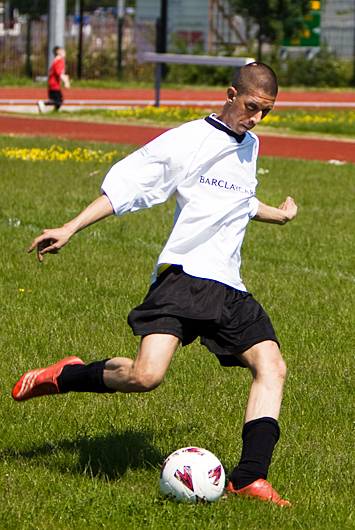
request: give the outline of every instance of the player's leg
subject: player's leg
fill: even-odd
[[[59,91],[54,91],[54,96],[53,98],[55,110],[58,111],[61,107],[63,103],[63,95],[60,89]]]
[[[44,106],[54,106],[55,104],[55,91],[51,90],[48,90],[48,96],[46,101],[42,102]]]
[[[289,505],[288,501],[281,499],[279,495],[266,480],[274,448],[279,438],[280,432],[277,420],[279,415],[286,373],[286,366],[276,342],[269,340],[255,345],[243,353],[239,355],[239,359],[250,369],[253,379],[250,390],[245,416],[245,421],[242,434],[243,443],[242,454],[239,463],[233,471],[227,489],[232,492],[242,495],[252,496],[271,501],[282,506]]]
[[[40,113],[45,113],[46,111],[46,107],[50,106],[54,106],[55,104],[53,96],[53,91],[49,89],[48,88],[47,95],[47,100],[40,100],[37,102],[37,106]]]
[[[180,341],[177,337],[169,334],[151,334],[146,336],[142,339],[139,351],[134,361],[126,358],[112,358],[106,362],[103,377],[105,385],[112,390],[122,392],[144,392],[152,390],[160,384],[164,377]]]
[[[286,378],[286,365],[276,342],[272,341],[264,341],[255,345],[238,356],[242,361],[251,371],[253,378],[251,386],[245,414],[245,423],[263,417],[271,417],[277,420],[279,416],[282,399],[284,383]]]
[[[61,91],[55,90],[48,90],[48,99],[45,101],[39,101],[37,104],[40,112],[44,112],[45,107],[48,106],[53,106],[55,110],[59,110],[59,109],[63,103],[63,96]]]
[[[44,101],[40,100],[38,102],[37,100],[37,105],[39,113],[44,113],[45,111],[45,107],[46,105]]]
[[[278,345],[278,341],[270,319],[262,307],[250,294],[228,289],[224,302],[222,317],[214,329],[200,340],[216,355],[223,366],[241,366],[249,368],[253,378],[246,410],[242,435],[243,447],[240,462],[232,472],[226,490],[239,495],[247,495],[274,502],[280,505],[290,504],[283,500],[266,480],[268,470],[275,445],[279,437],[279,428],[277,420],[279,415],[286,370]]]
[[[62,360],[46,368],[31,370],[23,375],[13,387],[12,395],[15,400],[22,401],[35,397],[46,395],[70,392],[96,392],[100,393],[121,391],[122,392],[142,392],[152,390],[161,382],[169,366],[173,355],[179,344],[179,340],[176,336],[155,334],[146,336],[142,339],[136,359],[120,357],[94,362],[87,365],[78,357],[70,357]]]

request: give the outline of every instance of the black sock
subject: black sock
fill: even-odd
[[[103,377],[103,373],[105,364],[108,359],[91,363],[87,365],[75,364],[65,366],[57,380],[58,386],[60,393],[64,393],[72,391],[77,392],[113,393],[115,391],[109,388],[104,384]]]
[[[243,447],[240,462],[232,472],[230,478],[235,488],[240,489],[250,484],[260,478],[266,479],[274,448],[280,436],[280,430],[277,422],[274,418],[268,417],[264,417],[248,422],[244,425],[242,433]]]

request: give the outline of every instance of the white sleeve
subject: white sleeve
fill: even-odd
[[[257,213],[259,205],[259,201],[254,194],[249,200],[249,218],[251,219],[255,217]],[[255,142],[253,148],[253,159],[255,164],[254,173],[256,176],[256,164],[259,151],[259,139],[255,134],[250,131],[249,130],[249,134],[254,138]]]
[[[249,218],[252,218],[256,216],[258,210],[259,204],[259,200],[254,196],[249,199]]]
[[[106,194],[112,205],[116,215],[122,215],[127,212],[132,212],[143,208],[147,208],[165,201],[174,193],[179,182],[186,174],[186,161],[188,157],[183,156],[185,143],[178,128],[168,131],[112,166],[108,172],[101,186],[101,191]]]

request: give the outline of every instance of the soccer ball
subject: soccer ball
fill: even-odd
[[[163,464],[160,476],[160,489],[163,495],[169,496],[172,500],[194,503],[201,501],[212,502],[218,500],[224,491],[225,481],[225,474],[223,466],[216,456],[208,450],[196,447],[186,447],[178,450],[169,455]]]

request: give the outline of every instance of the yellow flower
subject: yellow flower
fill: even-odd
[[[119,155],[118,151],[114,151],[106,152],[99,150],[78,147],[71,149],[66,149],[61,146],[53,145],[48,148],[11,148],[7,147],[0,149],[0,156],[10,159],[13,159],[29,161],[63,161],[70,160],[78,162],[89,162],[93,161],[102,162],[112,162],[117,159]]]

